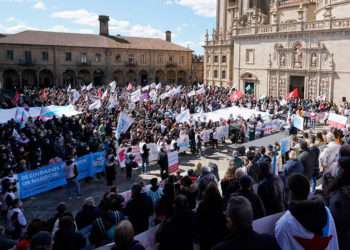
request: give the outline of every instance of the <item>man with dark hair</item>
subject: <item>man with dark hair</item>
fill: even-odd
[[[32,238],[30,246],[30,250],[51,250],[52,248],[52,241],[50,232],[42,231],[34,235]]]
[[[277,243],[273,237],[267,235],[259,234],[254,231],[252,227],[253,217],[253,210],[251,205],[249,201],[245,198],[241,196],[233,196],[228,203],[226,211],[227,225],[230,232],[230,237],[225,241],[219,244],[212,249],[215,250],[229,250],[233,249],[238,250],[259,250],[264,249],[275,250],[280,249]]]
[[[338,241],[334,222],[330,212],[319,197],[315,197],[309,200],[308,199],[310,188],[309,180],[305,176],[298,174],[294,174],[288,178],[289,196],[289,209],[278,221],[275,226],[275,236],[279,245],[283,249],[300,250],[309,249],[338,250]]]
[[[314,167],[316,165],[316,161],[318,161],[318,157],[317,159],[310,151],[307,142],[303,140],[303,141],[300,142],[300,145],[301,153],[298,158],[299,160],[302,164],[304,169],[304,173],[303,174],[308,178],[306,179],[311,180],[313,175]]]

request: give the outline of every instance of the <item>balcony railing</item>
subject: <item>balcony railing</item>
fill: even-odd
[[[79,66],[91,66],[91,62],[89,61],[78,61],[77,64]]]
[[[128,67],[136,67],[137,66],[137,62],[133,61],[127,61],[126,63],[125,61],[125,66]]]
[[[18,63],[20,64],[18,65],[27,66],[33,66],[35,65],[35,61],[31,59],[20,59]]]
[[[168,68],[173,68],[177,67],[177,64],[175,63],[167,63],[166,66]]]

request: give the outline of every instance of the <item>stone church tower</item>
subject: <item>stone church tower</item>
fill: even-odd
[[[350,0],[217,0],[217,7],[216,26],[211,35],[207,32],[204,45],[205,51],[205,75],[204,80],[209,84],[228,85],[257,96],[283,97],[297,87],[302,98],[316,98],[324,95],[328,100],[339,101],[350,95],[350,90],[347,86],[350,79],[350,70],[348,66],[350,59],[350,29]]]

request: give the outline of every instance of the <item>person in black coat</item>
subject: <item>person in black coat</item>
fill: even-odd
[[[261,218],[265,216],[265,209],[263,204],[259,196],[255,194],[252,188],[253,181],[251,177],[249,176],[242,176],[239,180],[240,185],[240,189],[235,195],[243,196],[249,200],[252,206],[253,212],[253,219],[255,220]]]
[[[226,224],[226,219],[223,213],[224,207],[224,201],[220,194],[216,184],[210,183],[204,193],[203,200],[199,204],[196,214],[196,231],[198,234],[199,244],[201,250],[210,250],[213,246],[217,244],[224,239],[227,233]]]
[[[115,157],[111,151],[107,156],[106,162],[106,166],[105,170],[107,183],[108,186],[112,186],[114,181],[115,181],[116,177],[116,164]]]
[[[74,222],[72,217],[68,216],[65,216],[60,219],[59,226],[59,230],[55,233],[54,238],[54,244],[52,249],[55,250],[79,250],[83,249],[86,245],[86,240],[83,235],[77,232],[75,232],[75,227]]]
[[[271,167],[270,163],[265,162],[261,162],[259,165],[263,179],[261,183],[259,184],[258,189],[258,194],[262,201],[264,205],[266,213],[266,216],[281,212],[284,210],[284,194],[283,190],[284,190],[282,181],[271,173]]]
[[[158,163],[160,167],[160,173],[162,180],[166,179],[168,175],[168,158],[167,154],[163,148],[160,149],[160,150]]]
[[[253,210],[249,201],[245,198],[241,196],[233,196],[228,203],[228,205],[225,214],[226,214],[227,224],[230,231],[230,236],[224,241],[215,246],[212,250],[229,250],[233,249],[238,250],[262,250],[260,249],[278,250],[280,249],[276,241],[272,236],[261,234],[259,234],[253,230],[252,226],[253,218]]]
[[[132,192],[132,196],[131,200],[127,203],[125,210],[125,212],[128,218],[132,224],[134,228],[136,234],[142,233],[143,232],[147,230],[149,226],[149,217],[152,215],[153,211],[153,204],[151,198],[142,192],[142,187],[138,184],[134,184],[131,191]]]
[[[175,200],[174,213],[172,217],[165,221],[161,224],[156,235],[156,240],[159,244],[158,250],[193,250],[193,246],[194,216],[192,212],[189,208],[189,205],[186,197],[182,195],[178,195]]]

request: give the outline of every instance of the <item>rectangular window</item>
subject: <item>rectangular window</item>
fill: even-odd
[[[121,55],[119,54],[117,54],[115,60],[116,58],[116,62],[120,63],[121,61]]]
[[[7,50],[6,55],[6,59],[8,60],[12,60],[10,61],[14,60],[14,51],[12,50]]]
[[[218,63],[218,56],[214,56],[214,63]]]
[[[134,55],[130,54],[128,57],[128,63],[131,64],[135,64],[135,60]]]
[[[222,79],[226,79],[226,72],[224,69],[221,73],[221,77]]]
[[[216,70],[214,70],[214,74],[213,74],[215,79],[218,78],[218,71]]]
[[[255,54],[254,56],[255,52],[254,49],[246,49],[246,63],[249,64],[254,64],[255,56]]]
[[[146,59],[145,55],[141,55],[140,62],[141,60],[141,64],[146,64]]]
[[[97,53],[96,56],[96,62],[99,63],[101,62],[101,58],[102,58],[101,54]]]
[[[32,61],[32,56],[31,51],[25,51],[25,62],[27,63],[31,63]]]
[[[163,55],[160,55],[158,58],[158,64],[163,64]]]
[[[222,56],[221,61],[222,63],[226,63],[227,59],[227,57],[226,56]]]
[[[70,52],[66,52],[65,55],[65,61],[69,62],[72,61],[72,53]]]
[[[49,59],[49,55],[47,51],[43,51],[42,54],[42,60],[44,61],[48,61]]]
[[[87,54],[86,53],[82,53],[81,56],[81,62],[82,64],[86,64],[87,62]]]
[[[185,64],[185,58],[186,57],[182,56],[180,58],[180,64],[183,64],[181,65]]]
[[[168,59],[169,63],[173,63],[174,61],[174,57],[173,56],[169,56],[169,61]]]

